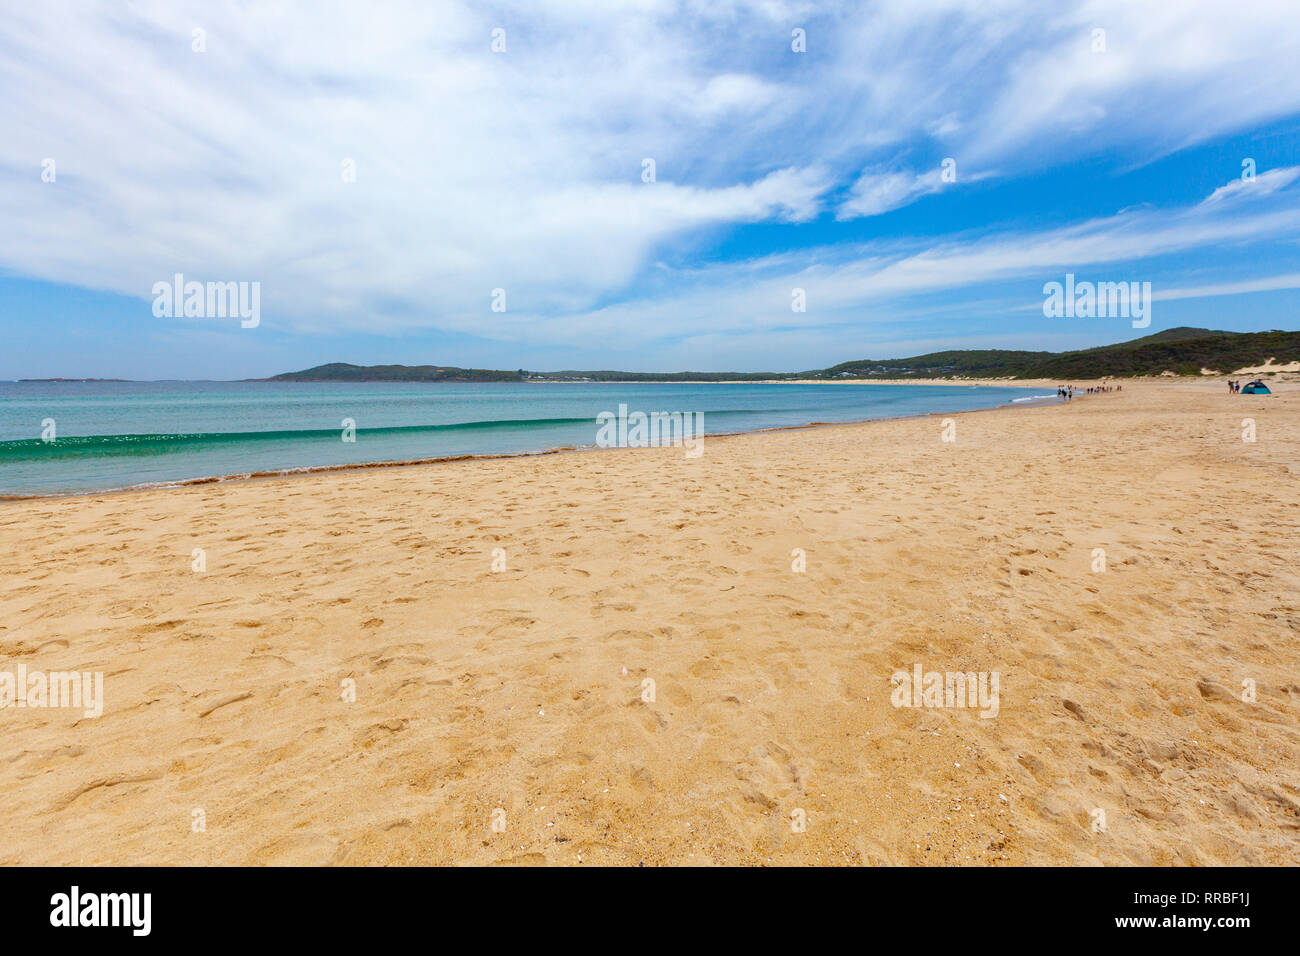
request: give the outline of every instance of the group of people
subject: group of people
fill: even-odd
[[[1230,394],[1238,394],[1241,390],[1241,383],[1238,381],[1229,380],[1228,383]]]
[[[1085,394],[1097,394],[1105,392],[1117,391],[1122,390],[1122,386],[1093,386],[1086,388]],[[1060,386],[1057,390],[1057,397],[1067,401],[1072,400],[1075,389],[1075,386]]]

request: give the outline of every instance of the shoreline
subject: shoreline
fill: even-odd
[[[141,483],[102,489],[65,491],[35,494],[0,493],[0,507],[7,503],[38,500],[78,498],[102,495],[117,495],[209,485],[226,485],[323,474],[447,464],[468,461],[490,461],[538,457],[562,454],[620,450],[593,445],[567,445],[531,451],[453,455],[410,459],[388,459],[376,461],[299,467]],[[938,416],[964,415],[978,412],[1029,408],[1063,404],[1051,396],[1033,400],[1017,399],[998,405],[960,411],[938,411],[919,414],[838,421],[814,421],[793,425],[772,426],[733,432],[705,433],[702,439],[710,440],[765,433],[915,419]],[[758,384],[754,383],[690,383],[695,384]],[[644,450],[639,448],[624,448],[621,450]]]

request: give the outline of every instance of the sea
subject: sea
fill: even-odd
[[[88,492],[377,462],[423,460],[476,455],[508,455],[598,446],[602,413],[693,413],[705,436],[811,424],[905,417],[1056,400],[1041,389],[978,385],[826,385],[743,383],[315,383],[162,381],[158,382],[0,382],[0,498]]]

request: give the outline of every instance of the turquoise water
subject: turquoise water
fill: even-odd
[[[1041,390],[980,386],[857,386],[669,383],[479,384],[361,383],[153,382],[149,383],[0,383],[0,495],[50,494],[318,466],[477,454],[515,453],[597,444],[597,415],[627,405],[628,411],[701,413],[705,435],[820,422],[861,420],[987,408],[1043,394]],[[344,418],[355,421],[355,442],[342,441]],[[43,421],[53,419],[55,441],[42,441]]]

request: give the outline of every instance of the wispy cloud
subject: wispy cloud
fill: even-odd
[[[878,215],[901,207],[924,195],[938,192],[942,184],[941,175],[938,169],[927,173],[886,172],[882,173],[868,172],[859,177],[850,190],[850,197],[840,205],[837,211],[837,218],[841,220]]]
[[[1241,212],[1219,205],[1156,210],[1138,209],[1072,226],[1039,230],[1012,230],[932,241],[887,241],[849,247],[816,248],[767,260],[760,269],[753,263],[725,263],[693,274],[688,285],[659,298],[636,298],[584,313],[552,317],[532,315],[508,333],[555,341],[579,341],[607,327],[619,329],[623,343],[643,345],[706,328],[722,333],[760,333],[775,329],[862,326],[890,321],[917,296],[956,292],[981,297],[989,284],[1028,279],[1036,288],[1068,271],[1101,270],[1107,279],[1150,279],[1158,260],[1245,241],[1293,241],[1300,236],[1300,194],[1282,193],[1278,203]],[[1256,279],[1158,290],[1154,298],[1168,300],[1294,288],[1295,273]],[[794,288],[803,289],[807,311],[793,313],[790,300]],[[988,301],[979,302],[981,311],[992,311]]]
[[[1271,195],[1293,183],[1300,175],[1300,165],[1269,170],[1257,175],[1246,175],[1217,188],[1204,200],[1204,204],[1210,206],[1238,199],[1247,198],[1257,199]]]
[[[1241,281],[1163,290],[1153,294],[1152,299],[1167,301],[1225,296],[1284,290],[1300,289],[1300,272],[1291,273]]]

